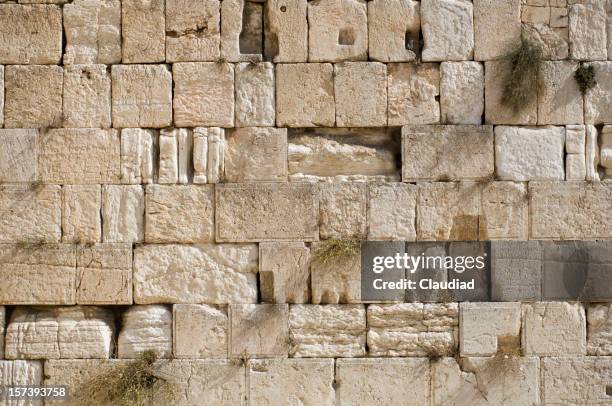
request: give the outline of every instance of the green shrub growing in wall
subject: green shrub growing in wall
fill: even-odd
[[[507,56],[507,60],[510,65],[510,68],[504,80],[503,92],[501,101],[503,105],[511,108],[517,113],[536,99],[543,82],[541,69],[543,60],[543,53],[541,47],[529,40],[523,39],[515,51]]]
[[[595,72],[594,67],[591,65],[581,64],[574,74],[574,77],[579,87],[582,94],[585,95],[588,90],[592,88],[596,85]]]
[[[342,258],[349,259],[360,253],[361,238],[357,237],[349,237],[351,238],[336,239],[334,238],[321,241],[313,252],[312,260],[325,264],[329,261],[335,258]]]

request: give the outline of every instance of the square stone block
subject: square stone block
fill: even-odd
[[[612,86],[612,61],[606,62],[592,62],[590,65],[594,67],[597,83],[594,88],[590,89],[585,97],[584,106],[585,123],[592,124],[612,124],[612,103],[609,102],[609,90]]]
[[[160,305],[144,305],[140,306],[129,306],[122,316],[122,327],[117,339],[118,349],[117,354],[119,358],[126,358],[130,359],[137,358],[144,351],[150,350],[155,351],[160,358],[170,358],[172,353],[172,310],[166,306]]]
[[[144,189],[139,185],[105,185],[102,189],[102,210],[101,208],[103,226],[102,230],[103,242],[115,242],[125,243],[143,242],[144,238],[144,228],[145,206]]]
[[[587,309],[587,351],[588,355],[603,356],[608,356],[612,355],[612,304],[590,304]]]
[[[542,358],[542,367],[541,382],[543,395],[542,400],[546,404],[602,404],[609,403],[610,394],[608,390],[612,377],[612,357],[568,357],[564,355],[560,357]]]
[[[415,61],[419,49],[420,19],[420,2],[409,0],[375,0],[368,2],[368,20],[369,54],[370,59],[382,62],[398,62]]]
[[[541,274],[543,249],[539,241],[492,241],[491,246],[491,266],[492,270],[491,281],[491,295],[493,301],[535,301],[541,299]]]
[[[456,124],[472,124],[476,125],[481,124],[484,111],[484,67],[481,63],[475,62],[443,62],[440,66],[440,95],[441,119],[443,123]]]
[[[501,240],[520,239],[527,240],[529,231],[528,210],[528,201],[527,186],[525,183],[505,182],[490,182],[483,187],[481,200],[480,235],[480,240]]]
[[[101,189],[100,185],[65,185],[62,189],[63,194],[62,205],[62,242],[87,243],[100,242],[102,233],[101,216]]]
[[[77,304],[111,305],[132,304],[132,247],[128,244],[96,244],[91,246],[87,245],[77,248]]]
[[[165,0],[153,0],[149,1],[139,0],[127,0],[122,6],[121,24],[122,32],[122,59],[124,63],[148,63],[163,62],[165,59],[165,33],[166,29],[165,16]]]
[[[538,116],[537,112],[538,106],[536,97],[519,111],[515,111],[510,107],[502,103],[505,79],[510,73],[510,67],[509,62],[500,60],[488,61],[485,64],[485,123],[491,124],[530,125],[536,125]]]
[[[341,127],[366,127],[385,126],[387,122],[387,69],[385,64],[374,62],[346,62],[334,65],[334,79],[336,114],[336,126]]]
[[[412,124],[436,124],[440,122],[440,105],[438,99],[440,92],[440,76],[439,65],[428,63],[417,64],[413,63],[390,63],[388,67],[388,125],[392,126]]]
[[[310,249],[301,242],[261,242],[259,246],[259,271],[261,298],[263,302],[280,303],[306,303],[310,301]]]
[[[38,130],[32,129],[0,129],[0,182],[4,183],[21,182],[33,182],[37,180],[37,148]]]
[[[509,353],[513,354],[520,350],[521,306],[520,302],[508,303],[461,303],[460,308],[460,344],[461,356],[493,356],[497,354]]]
[[[521,39],[522,28],[521,25],[521,0],[473,0],[474,27],[474,59],[478,61],[484,61],[497,59],[506,55],[513,50],[514,45]]]
[[[360,237],[365,235],[367,224],[366,220],[367,206],[367,189],[365,184],[360,182],[338,182],[323,184],[320,187],[319,222],[320,234],[320,238],[324,239],[333,238],[345,238]]]
[[[416,212],[417,188],[415,185],[397,182],[391,183],[370,184],[368,187],[368,205],[367,209],[368,235],[368,240],[397,240],[412,241],[416,239],[416,232],[415,228]]]
[[[285,0],[267,0],[264,5],[265,9],[266,22],[264,27],[265,31],[264,40],[264,49],[266,60],[271,60],[275,63],[288,63],[307,62],[308,56],[308,31],[307,10],[308,4],[307,0],[296,0],[288,2]]]
[[[359,247],[355,248],[357,252],[334,251],[333,242],[325,241],[312,243],[312,254],[310,267],[311,275],[312,303],[316,304],[323,303],[361,303],[361,257]],[[328,244],[333,244],[330,246],[325,246]],[[339,244],[343,244],[340,240]],[[328,254],[324,254],[327,250]]]
[[[263,126],[274,126],[275,122],[275,88],[274,65],[268,61],[261,63],[240,63],[235,65],[235,87],[236,91],[235,104],[235,113],[236,127]]]
[[[230,357],[238,358],[243,357],[287,357],[289,350],[289,306],[285,304],[251,304],[237,305],[231,304],[229,308],[230,322]]]
[[[543,85],[541,90],[538,94],[538,125],[580,124],[584,122],[583,111],[583,97],[574,76],[579,65],[577,62],[559,61],[548,61],[543,63],[542,70]]]
[[[173,306],[173,355],[177,358],[227,358],[228,354],[229,321],[226,307],[197,304],[178,304]]]
[[[422,54],[423,61],[457,61],[473,59],[474,47],[474,36],[473,7],[472,2],[461,0],[421,0],[421,20],[424,43]]]
[[[111,78],[106,65],[72,65],[65,68],[64,73],[63,96],[63,111],[64,127],[107,128],[111,126]]]
[[[188,62],[213,61],[219,58],[220,52],[220,0],[167,0],[166,5],[166,33],[165,37],[166,57],[166,62]]]

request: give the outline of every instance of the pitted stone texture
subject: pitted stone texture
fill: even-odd
[[[601,133],[600,158],[600,164],[608,170],[612,169],[612,126],[604,126]],[[582,133],[583,137],[586,134]]]
[[[313,257],[310,264],[311,274],[312,303],[316,304],[325,303],[359,303],[361,300],[361,260],[360,251],[354,254],[340,255],[335,256],[326,260],[317,259],[317,251],[321,249],[325,242],[321,242],[312,244]]]
[[[517,302],[495,303],[465,303],[460,304],[460,344],[461,356],[493,356],[497,354],[514,353],[520,350],[521,310],[521,304]]]
[[[170,358],[172,354],[172,310],[165,306],[159,305],[144,305],[142,306],[133,306],[128,308],[123,315],[122,327],[118,337],[118,358],[138,358],[139,354],[148,350],[153,350],[161,358]]]
[[[247,127],[236,129],[228,134],[224,155],[225,182],[287,181],[287,130],[282,128]]]
[[[368,17],[369,55],[370,59],[382,62],[403,62],[416,60],[419,49],[420,17],[420,2],[409,0],[375,0],[368,2]]]
[[[529,185],[531,224],[530,238],[541,239],[586,239],[609,238],[612,234],[612,213],[609,209],[612,196],[612,185],[608,183],[562,182],[536,182]]]
[[[121,183],[128,184],[152,183],[156,174],[156,148],[157,140],[156,133],[152,130],[136,128],[121,129]]]
[[[192,162],[194,146],[193,131],[185,128],[165,128],[160,131],[160,135],[158,140],[159,148],[159,156],[157,181],[161,184],[174,184],[178,183],[185,184],[193,180],[193,171]]]
[[[264,48],[266,60],[271,60],[275,63],[287,63],[306,62],[308,58],[308,34],[307,11],[307,0],[270,0],[265,2],[265,41]]]
[[[166,5],[166,23],[165,27],[166,33],[165,42],[167,62],[213,61],[219,58],[220,54],[220,0],[167,0]]]
[[[598,135],[599,137],[598,130],[594,125],[585,125],[586,135],[585,152],[586,176],[586,180],[591,182],[600,180],[598,170],[600,154],[599,152]]]
[[[333,64],[313,64],[276,64],[276,124],[280,127],[333,127],[335,122]]]
[[[309,45],[309,62],[334,62],[362,60],[367,60],[368,44],[367,19],[367,5],[365,0],[315,0],[308,3]]]
[[[138,185],[105,185],[102,189],[102,206],[103,238],[103,242],[122,243],[127,243],[140,242],[144,240],[144,214],[145,206],[144,191],[142,187]]]
[[[221,242],[296,241],[318,241],[318,218],[319,206],[318,191],[316,185],[308,184],[259,183],[257,184],[228,184],[218,185],[215,191],[216,241]]]
[[[565,179],[564,163],[565,129],[561,127],[542,127],[532,128],[497,126],[495,130],[495,148],[496,174],[501,180],[521,181],[544,180],[561,180]]]
[[[393,126],[411,124],[435,124],[440,122],[440,106],[437,98],[440,94],[440,74],[438,65],[426,63],[421,64],[409,63],[405,64],[393,63],[388,65],[388,125]]]
[[[584,155],[586,146],[586,131],[584,125],[566,125],[566,144],[565,146],[567,154],[580,154]]]
[[[62,13],[60,7],[53,5],[35,5],[1,4],[0,9],[0,36],[4,41],[0,54],[0,64],[58,64],[61,58],[62,46]]]
[[[488,178],[492,176],[494,169],[493,126],[404,126],[402,130],[402,181],[407,182],[430,180],[471,180]]]
[[[403,183],[380,183],[368,185],[368,207],[367,211],[368,231],[368,239],[373,240],[380,240],[413,241],[416,239],[416,228],[415,230],[416,212],[417,186]]]
[[[145,240],[150,243],[192,243],[211,242],[214,238],[214,189],[212,185],[188,185],[182,186],[150,185],[146,187]]]
[[[226,308],[214,306],[197,304],[178,304],[173,306],[173,355],[177,358],[227,358],[228,353],[229,321]]]
[[[257,269],[258,253],[256,245],[223,245],[205,244],[197,246],[175,245],[148,245],[137,247],[134,252],[134,298],[136,303],[207,303],[214,304],[237,303],[257,303]]]
[[[114,127],[148,127],[159,128],[169,126],[172,121],[172,74],[166,65],[113,65],[112,70],[112,110]],[[142,0],[130,0],[130,2],[138,2]],[[156,2],[160,0],[152,0]]]
[[[361,236],[365,235],[367,226],[366,218],[367,202],[367,191],[366,184],[354,182],[338,182],[334,183],[324,183],[320,187],[319,222],[320,236],[322,239]]]
[[[480,406],[515,405],[521,405],[528,406],[540,404],[539,378],[540,372],[538,357],[512,357],[508,358],[494,357],[492,358],[465,358],[458,361],[453,358],[443,358],[432,363],[432,405],[438,406],[467,404]]]
[[[493,271],[491,277],[491,296],[493,301],[533,301],[541,299],[541,287],[542,247],[539,241],[521,241],[491,242],[491,267]]]
[[[568,59],[569,53],[569,31],[567,27],[559,28],[552,28],[549,24],[543,23],[527,23],[523,25],[523,36],[537,45],[542,48],[543,58],[546,60],[561,60]],[[562,11],[567,12],[564,5]]]
[[[4,91],[0,92],[0,127],[2,127],[4,123]],[[4,66],[0,65],[0,88],[4,90]]]
[[[164,0],[126,0],[122,5],[121,28],[122,26],[122,59],[124,63],[144,63],[163,62],[165,58],[165,4]]]
[[[386,65],[378,62],[346,62],[334,65],[334,81],[336,112],[336,126],[341,127],[366,127],[385,126],[387,122],[387,72]]]
[[[292,357],[300,358],[317,357],[363,357],[366,353],[365,345],[366,341],[366,313],[363,305],[293,305],[290,307],[289,324],[291,346],[290,353]]]
[[[37,180],[37,146],[38,130],[32,129],[0,129],[0,183],[23,182],[32,182]],[[0,76],[3,74],[0,68]],[[0,101],[0,111],[2,106]],[[0,80],[0,86],[2,85]]]
[[[38,308],[17,307],[13,313],[6,332],[6,339],[5,356],[9,359],[52,359],[67,358],[71,359],[90,358],[109,358],[113,350],[114,318],[111,311],[97,307],[87,307],[78,306],[74,307]]]
[[[585,99],[585,123],[592,124],[612,124],[612,92],[609,91],[612,86],[612,61],[608,62],[595,62],[591,63],[595,71],[597,84],[587,92]]]
[[[444,240],[465,241],[478,239],[479,225],[480,200],[481,188],[479,184],[472,182],[419,183],[417,226],[417,240],[426,241]]]
[[[115,304],[132,304],[132,247],[128,244],[97,244],[90,246],[78,247],[77,252],[77,303],[82,304],[110,305]]]
[[[606,390],[609,386],[612,379],[612,357],[577,357],[573,358],[542,358],[542,399],[545,404],[590,404],[604,404],[609,403],[610,397]]]
[[[510,67],[509,62],[502,60],[497,61],[487,61],[485,64],[485,123],[490,124],[505,124],[528,125],[535,125],[537,122],[537,98],[521,108],[518,113],[511,108],[502,104],[503,91],[505,84],[505,78],[509,73]]]
[[[64,64],[109,64],[120,63],[122,55],[121,46],[121,0],[77,0],[63,6],[63,19],[66,38],[66,47],[63,60]]]
[[[3,185],[0,191],[0,243],[14,242],[37,243],[42,241],[51,242],[58,242],[61,237],[61,187],[57,185],[46,185],[34,188],[28,185]]]
[[[529,222],[528,215],[529,211],[528,200],[527,185],[523,183],[509,182],[493,182],[484,186],[482,190],[480,226],[480,240],[501,240],[505,239],[524,240],[528,240],[529,230]]]
[[[63,194],[62,207],[62,241],[72,243],[91,243],[100,241],[102,232],[101,219],[101,189],[100,185],[65,185],[62,189]]]
[[[26,386],[30,385],[39,386],[43,383],[43,366],[42,362],[36,361],[28,361],[20,360],[10,361],[0,360],[0,381],[3,385],[10,386]],[[31,402],[25,401],[22,405],[32,405],[36,404],[35,401]],[[4,403],[8,406],[11,406],[17,403]]]
[[[606,33],[607,29],[606,22],[606,2],[602,0],[581,0],[570,2],[569,9],[569,31],[570,53],[571,58],[577,60],[606,60],[608,56]]]
[[[608,356],[612,355],[612,304],[592,304],[588,306],[587,313],[588,330],[587,331],[587,352],[589,355],[602,356]]]
[[[583,122],[583,98],[577,83],[574,77],[578,66],[578,62],[560,61],[545,61],[541,69],[543,81],[543,85],[541,89],[538,93],[538,125],[555,124],[579,124]]]
[[[221,180],[224,170],[224,160],[225,138],[224,129],[216,127],[206,128],[199,127],[193,129],[193,183],[217,183]]]
[[[221,3],[221,57],[225,60],[231,62],[261,62],[263,54],[262,44],[263,30],[263,5],[258,2],[251,2],[247,0],[231,0],[227,1],[223,0]]]
[[[289,306],[285,304],[233,304],[229,306],[230,326],[230,343],[229,347],[230,357],[237,358],[252,357],[256,358],[277,357],[287,357],[289,350]]]
[[[331,405],[335,403],[334,378],[334,361],[330,359],[273,359],[268,360],[250,360],[247,365],[247,370],[249,386],[249,401],[252,406],[283,406],[289,404],[297,404],[305,406]]]
[[[71,65],[64,68],[63,96],[63,118],[65,127],[76,127],[107,128],[111,126],[111,80],[110,75],[105,65]]]
[[[512,51],[516,43],[520,41],[521,37],[521,0],[473,0],[474,28],[474,59],[478,61],[494,60],[503,57]]]
[[[586,177],[586,167],[585,156],[582,154],[567,154],[565,162],[566,180],[571,181],[584,181]]]
[[[32,248],[9,244],[0,244],[0,279],[4,281],[0,286],[0,304],[12,304],[16,305],[35,304],[39,305],[66,304],[75,304],[76,255],[74,246],[66,244],[46,244]],[[19,221],[15,223],[24,225]]]
[[[421,20],[424,42],[422,61],[454,61],[469,60],[473,58],[474,46],[473,6],[471,1],[461,0],[421,0]]]
[[[12,66],[5,66],[5,73],[4,77],[5,89],[4,124],[6,128],[60,127],[62,123],[62,105],[63,69],[59,66]]]
[[[367,338],[370,356],[394,357],[417,356],[449,356],[455,353],[458,346],[459,309],[457,303],[439,304],[403,303],[399,304],[368,305],[367,316],[369,328]]]
[[[571,304],[564,302],[540,302],[531,304],[522,304],[523,317],[522,340],[525,355],[550,356],[560,356],[585,355],[587,347],[586,336],[586,323],[585,310],[580,303]]]
[[[310,249],[301,242],[265,242],[259,244],[259,273],[261,297],[263,302],[280,303],[306,303],[310,301]]]
[[[236,94],[235,103],[235,113],[236,127],[263,126],[274,126],[275,120],[275,89],[274,66],[271,62],[255,63],[240,63],[235,65],[235,90]]]
[[[234,127],[234,68],[232,64],[207,62],[209,63],[178,63],[173,65],[174,93],[174,117],[175,125],[184,127],[207,126]]]
[[[441,117],[442,123],[457,124],[481,124],[484,111],[484,68],[482,64],[477,62],[443,62],[440,66],[440,97]]]

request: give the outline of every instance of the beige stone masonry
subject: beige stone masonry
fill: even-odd
[[[372,184],[368,186],[368,206],[367,211],[368,233],[368,239],[373,240],[399,240],[412,241],[416,239],[416,228],[415,230],[416,213],[417,187],[414,185],[396,182],[392,183],[388,183]]]
[[[420,11],[420,2],[409,0],[375,0],[368,2],[368,33],[369,55],[370,59],[382,62],[399,62],[414,61],[419,51]]]
[[[437,98],[440,94],[440,74],[438,65],[429,63],[417,64],[412,63],[402,64],[388,64],[388,125],[392,126],[412,124],[436,124],[440,122],[440,106]]]
[[[544,83],[540,92],[538,92],[538,125],[544,125],[551,124],[555,125],[564,124],[579,124],[583,123],[583,98],[574,76],[579,64],[575,62],[557,61],[548,61],[543,63],[542,74]]]
[[[594,62],[590,64],[595,69],[597,80],[597,84],[587,94],[585,98],[584,110],[585,118],[585,123],[592,124],[612,124],[612,94],[609,89],[612,87],[612,61],[606,62]]]
[[[259,278],[261,297],[262,302],[279,303],[306,303],[310,301],[310,250],[303,242],[261,242],[259,246]]]
[[[289,306],[285,304],[231,304],[229,308],[230,329],[229,356],[235,358],[241,358],[250,357],[254,358],[287,357],[289,350]]]
[[[440,97],[441,117],[442,123],[455,124],[481,124],[484,111],[484,67],[481,63],[469,62],[444,62],[440,64]]]
[[[193,183],[217,183],[221,180],[224,170],[224,162],[225,136],[224,129],[215,127],[209,128],[198,127],[193,130],[193,168],[194,170]]]
[[[366,220],[367,206],[367,189],[365,184],[360,182],[336,182],[321,184],[320,189],[319,220],[319,231],[321,239],[336,238],[344,238],[365,235],[367,224]]]
[[[542,400],[547,404],[604,404],[609,401],[609,394],[607,390],[612,379],[612,357],[584,357],[564,358],[542,358]]]
[[[570,1],[569,10],[569,32],[570,56],[576,60],[606,60],[608,56],[606,35],[606,2],[601,0],[582,0],[580,1]]]
[[[38,131],[34,129],[0,129],[0,182],[4,183],[17,182],[33,182],[37,180],[37,151]],[[3,109],[0,102],[0,110]]]
[[[143,188],[138,185],[104,185],[102,188],[102,236],[104,242],[117,243],[125,243],[142,242],[144,238],[145,201]]]
[[[313,257],[310,264],[311,275],[312,303],[315,304],[357,303],[361,302],[361,263],[360,252],[349,255],[341,255],[330,258],[326,261],[316,258],[317,252],[325,242],[318,243],[312,243],[311,248],[313,253]]]
[[[101,241],[102,233],[101,215],[102,197],[100,185],[65,185],[62,189],[62,241],[69,243],[93,243]]]
[[[30,361],[18,360],[12,361],[4,360],[0,360],[0,378],[4,385],[11,386],[41,385],[43,381],[43,364],[38,361]]]
[[[612,305],[608,304],[590,304],[587,309],[587,351],[589,355],[604,356],[608,356],[612,355]]]
[[[247,63],[239,63],[234,66],[235,74],[235,119],[236,127],[263,126],[273,127],[275,123],[275,88],[274,65],[269,62],[257,63],[259,64]]]
[[[6,319],[6,311],[5,307],[0,306],[0,358],[4,360],[4,339]]]
[[[121,130],[121,183],[128,184],[140,184],[153,183],[156,176],[156,166],[157,158],[156,154],[158,135],[152,130],[136,128],[127,128]]]
[[[502,356],[509,353],[513,354],[520,350],[521,346],[520,340],[521,322],[521,303],[469,303],[465,302],[460,304],[460,318],[459,322],[460,330],[460,346],[461,356],[494,356],[498,353]]]
[[[121,23],[122,33],[122,59],[123,63],[142,63],[163,62],[165,58],[165,4],[164,0],[153,0],[149,1],[139,0],[122,0],[122,7]]]
[[[474,48],[473,6],[471,1],[459,0],[421,0],[421,22],[424,44],[422,55],[422,60],[427,62],[436,61],[454,61],[469,60],[473,58]]]
[[[487,61],[485,64],[485,124],[535,125],[538,119],[537,110],[537,98],[522,108],[517,112],[510,107],[503,105],[501,101],[504,87],[504,82],[509,70],[509,62],[502,60],[497,61]]]
[[[498,59],[509,53],[521,38],[521,0],[473,0],[474,36],[474,60],[481,61]]]
[[[529,204],[527,183],[508,182],[491,182],[484,186],[482,190],[481,205],[481,215],[479,221],[479,239],[484,241],[491,240],[500,240],[504,239],[515,240],[527,240],[529,233]]]
[[[172,62],[213,61],[219,58],[220,52],[220,0],[167,0],[166,5],[165,36],[166,62]]]
[[[111,81],[110,72],[106,65],[73,65],[65,67],[64,71],[63,94],[63,115],[64,127],[78,127],[107,128],[111,126]]]
[[[146,305],[142,306],[133,306],[128,308],[123,315],[122,327],[117,340],[118,350],[118,358],[137,358],[140,353],[147,350],[153,350],[161,358],[170,358],[172,354],[172,310],[166,306],[158,305]]]
[[[226,307],[197,304],[178,304],[173,306],[173,357],[178,358],[228,358],[229,320]]]
[[[231,62],[258,62],[262,61],[262,47],[261,38],[263,31],[263,5],[258,2],[251,2],[247,0],[223,0],[221,3],[221,57],[225,60]],[[241,36],[244,32],[245,36]]]

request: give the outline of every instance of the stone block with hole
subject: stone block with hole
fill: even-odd
[[[503,303],[460,303],[460,350],[461,356],[489,356],[509,354],[516,355],[520,354],[521,306],[519,302],[507,302]]]

